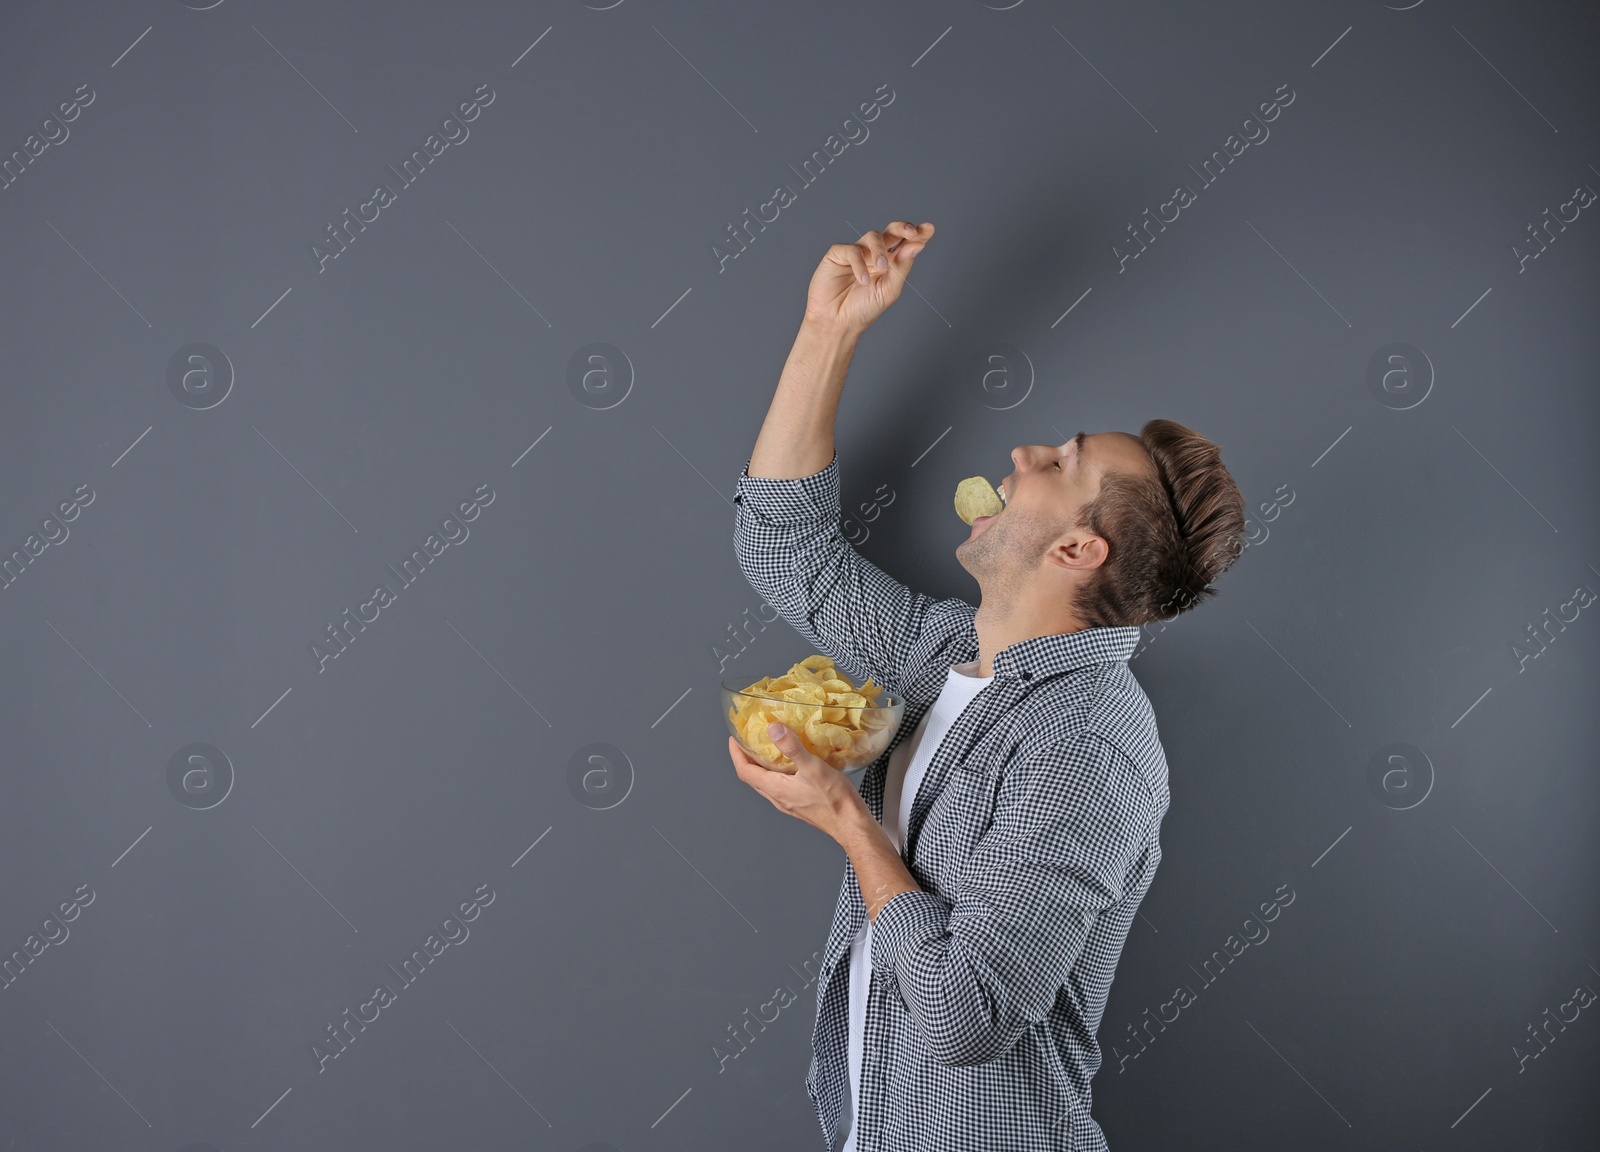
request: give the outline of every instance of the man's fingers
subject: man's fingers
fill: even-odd
[[[892,248],[897,248],[906,241],[918,238],[919,233],[918,226],[906,221],[893,221],[884,229],[884,236]]]
[[[855,244],[836,244],[829,247],[825,260],[837,266],[848,266],[856,282],[862,286],[873,287],[882,284],[889,296],[880,298],[880,305],[884,306],[898,295],[898,286],[910,269],[914,258],[933,235],[933,224],[915,225],[907,221],[892,221],[883,232],[867,231]],[[835,281],[828,291],[837,292]],[[838,302],[832,301],[832,306],[838,308]]]
[[[863,284],[869,283],[870,279],[867,272],[867,263],[860,246],[852,244],[836,244],[830,247],[829,254],[835,260],[849,265],[857,282]]]
[[[876,274],[882,274],[886,269],[878,266],[878,260],[882,257],[886,262],[888,255],[887,243],[883,234],[876,231],[868,231],[858,240],[857,244],[866,250],[865,255],[867,265]]]
[[[932,236],[933,225],[918,226],[907,221],[893,221],[885,228],[884,236],[891,241],[891,247],[897,252],[903,250],[909,242],[919,242],[923,244]]]
[[[730,754],[733,760],[738,777],[753,786],[759,782],[764,783],[770,779],[772,775],[793,775],[793,770],[786,770],[780,766],[770,766],[750,755],[730,734],[729,741]]]
[[[738,777],[742,780],[749,782],[748,774],[752,768],[752,764],[731,735],[729,738],[730,754]]]
[[[895,224],[891,224],[884,232],[868,231],[858,242],[859,246],[866,249],[865,260],[869,272],[873,278],[888,276],[895,266],[897,256],[890,248],[891,242],[898,243],[904,238],[892,230]]]
[[[924,228],[904,222],[896,222],[889,227],[894,230],[896,242],[891,255],[892,267],[899,269],[903,272],[909,272],[912,263],[931,238],[933,229],[931,224]]]

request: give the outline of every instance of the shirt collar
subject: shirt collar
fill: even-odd
[[[1032,681],[1105,663],[1126,661],[1135,649],[1142,629],[1135,626],[1121,627],[1093,627],[1073,632],[1036,636],[1012,644],[994,657],[992,668],[995,675]]]

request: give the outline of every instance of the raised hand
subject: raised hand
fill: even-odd
[[[827,250],[809,285],[805,319],[857,332],[863,331],[897,299],[914,260],[935,232],[931,222],[916,226],[904,221],[891,222],[883,231],[868,231],[854,244],[835,244]]]

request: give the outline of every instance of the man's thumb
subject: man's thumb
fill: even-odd
[[[777,722],[770,722],[767,730],[775,748],[793,765],[796,774],[799,770],[801,761],[808,751],[794,733],[787,726]]]

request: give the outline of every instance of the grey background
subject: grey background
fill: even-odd
[[[1216,440],[1251,503],[1253,546],[1221,583],[1221,599],[1148,634],[1132,666],[1155,704],[1172,773],[1162,868],[1127,946],[1104,1021],[1094,1110],[1114,1147],[1524,1149],[1594,1146],[1597,1003],[1556,1029],[1600,979],[1596,931],[1595,664],[1600,625],[1595,452],[1595,204],[1519,268],[1527,227],[1600,180],[1593,5],[1001,5],[321,4],[7,4],[0,46],[0,155],[31,147],[0,197],[3,286],[0,547],[16,569],[0,595],[5,665],[0,946],[16,970],[0,993],[0,1148],[821,1148],[805,1087],[814,983],[844,853],[736,781],[717,708],[718,682],[777,673],[809,650],[742,581],[731,551],[732,490],[762,421],[823,248],[902,217],[939,226],[904,295],[859,345],[839,417],[847,532],[866,555],[925,592],[970,596],[950,494],[964,475],[1006,476],[1012,446],[1174,417]],[[1190,172],[1284,84],[1295,98],[1210,188]],[[411,186],[388,172],[486,83],[495,97]],[[410,987],[389,973],[483,884],[495,897]],[[495,496],[410,587],[389,573],[479,487]],[[383,181],[396,199],[320,271],[310,243]],[[1295,899],[1210,987],[1195,971],[1285,884]],[[1121,271],[1111,246],[1184,181],[1198,198]],[[396,598],[320,670],[311,643],[383,582]],[[384,981],[398,994],[321,1072],[313,1044]],[[797,199],[722,266],[714,245],[783,183]],[[168,361],[196,341],[225,353],[190,403],[168,386]],[[1184,984],[1196,1000],[1137,1052],[1128,1032]],[[1419,348],[1386,393],[1367,386],[1374,353],[1397,341]],[[169,788],[169,761],[193,743],[214,745],[212,775]],[[595,341],[617,349],[588,390],[568,386],[573,357]],[[856,136],[808,186],[792,172],[833,134]],[[1399,742],[1410,775],[1369,787],[1369,763]],[[43,123],[83,84],[95,95],[67,125]],[[894,97],[869,123],[843,124],[884,84]],[[995,353],[1008,374],[986,393],[971,365]]]

